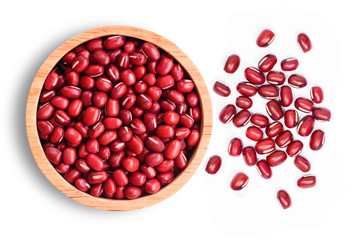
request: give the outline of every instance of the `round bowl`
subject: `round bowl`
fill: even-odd
[[[124,26],[109,26],[92,29],[79,34],[59,46],[44,62],[37,73],[32,83],[28,96],[26,112],[26,125],[28,141],[34,158],[38,166],[43,173],[52,184],[63,193],[70,198],[80,203],[93,208],[115,211],[122,211],[138,209],[153,205],[169,197],[179,190],[192,176],[202,161],[210,139],[212,127],[212,112],[210,96],[204,81],[200,73],[188,56],[173,43],[165,38],[153,32],[134,27]],[[168,53],[179,62],[194,82],[200,98],[201,111],[202,115],[200,133],[200,140],[193,154],[189,160],[187,167],[178,174],[174,180],[155,194],[145,196],[132,200],[120,200],[95,197],[81,191],[66,181],[56,170],[46,157],[37,132],[37,111],[40,94],[45,80],[47,76],[62,57],[68,52],[77,46],[91,39],[110,35],[121,35],[140,39],[154,44],[161,48]]]

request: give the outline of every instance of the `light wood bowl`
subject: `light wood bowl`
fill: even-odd
[[[41,66],[34,79],[29,92],[26,111],[26,127],[29,144],[34,158],[38,166],[50,182],[59,190],[70,198],[80,203],[93,208],[115,211],[122,211],[138,209],[153,205],[169,197],[179,190],[193,175],[203,159],[211,135],[212,125],[212,113],[211,100],[205,83],[200,73],[188,56],[173,43],[165,38],[155,33],[143,29],[126,26],[108,26],[93,29],[79,34],[65,42],[52,53]],[[158,46],[168,53],[181,64],[184,69],[195,83],[197,91],[200,97],[202,116],[200,134],[200,140],[197,147],[188,163],[187,167],[170,183],[155,194],[142,197],[132,200],[120,200],[95,197],[81,191],[66,181],[55,169],[45,156],[37,131],[36,116],[40,94],[45,80],[47,76],[62,57],[68,52],[77,46],[91,39],[111,35],[119,35],[137,38],[146,41],[150,42]]]

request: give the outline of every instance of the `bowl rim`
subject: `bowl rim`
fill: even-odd
[[[85,31],[71,38],[62,44],[48,56],[38,71],[32,83],[28,96],[26,110],[26,127],[28,140],[32,154],[39,168],[50,182],[60,191],[73,200],[89,207],[105,210],[116,211],[124,211],[138,209],[150,206],[162,201],[172,195],[185,185],[193,175],[200,164],[205,154],[210,139],[212,128],[212,108],[210,96],[205,83],[199,71],[189,57],[176,45],[167,39],[153,32],[140,28],[129,26],[114,25],[101,27]],[[188,162],[187,167],[178,174],[175,179],[157,193],[131,200],[122,200],[101,198],[92,196],[88,193],[83,192],[79,190],[74,186],[66,181],[56,170],[46,157],[41,144],[37,131],[37,119],[36,115],[40,94],[45,80],[47,76],[62,57],[68,52],[77,46],[89,40],[110,35],[120,35],[126,37],[131,37],[152,43],[156,45],[171,55],[183,68],[194,82],[199,96],[202,116],[200,130],[200,139],[196,149]]]

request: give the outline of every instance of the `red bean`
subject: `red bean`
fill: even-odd
[[[283,151],[278,150],[276,151],[275,151],[266,157],[266,160],[271,167],[279,166],[281,164],[287,159],[287,156],[285,152]]]
[[[296,108],[301,111],[306,113],[310,113],[313,110],[314,106],[313,102],[312,101],[305,98],[300,97],[296,99],[294,103],[295,108]]]
[[[61,174],[65,174],[69,171],[70,167],[70,165],[62,163],[58,163],[60,164],[57,164],[55,168],[56,168],[57,171]]]
[[[141,53],[137,52],[133,52],[129,54],[130,63],[134,65],[141,66],[139,65],[144,65],[146,62],[147,61],[145,55]]]
[[[240,155],[242,151],[242,142],[241,140],[237,138],[233,138],[230,142],[228,148],[228,152],[230,156],[240,156]]]
[[[53,90],[49,91],[44,91],[40,94],[39,101],[41,104],[46,103],[50,101],[56,96],[56,92]]]
[[[161,189],[161,185],[159,181],[160,180],[158,180],[154,178],[152,179],[147,180],[145,184],[144,185],[144,190],[146,193],[153,194],[157,192]]]
[[[62,59],[64,65],[71,65],[72,61],[76,58],[76,54],[73,52],[68,52],[67,55],[66,53]]]
[[[150,136],[145,140],[145,144],[148,149],[153,151],[156,152],[160,152],[164,151],[165,147],[164,143],[163,142],[159,137],[155,136]]]
[[[193,128],[190,132],[190,133],[187,139],[186,140],[187,145],[190,147],[192,147],[196,146],[199,141],[200,137],[200,134],[198,130],[194,129]]]
[[[165,160],[160,164],[156,167],[156,169],[157,171],[162,173],[170,171],[172,168],[173,170],[173,168],[175,164],[174,165],[174,160],[170,159],[172,160]]]
[[[83,104],[81,100],[77,99],[76,99],[72,101],[69,106],[67,112],[68,110],[68,114],[72,117],[77,117],[81,112]]]
[[[224,66],[224,71],[231,74],[235,72],[238,68],[240,64],[240,57],[237,55],[235,54],[233,54],[229,56]]]
[[[50,122],[41,120],[42,121],[38,121],[37,124],[38,131],[46,135],[48,135],[52,133],[54,129],[53,125]]]
[[[264,29],[259,35],[256,41],[256,44],[260,47],[266,47],[272,43],[275,37],[275,35],[272,31],[268,29]]]
[[[306,34],[302,33],[300,33],[299,35],[298,33],[297,41],[299,46],[304,53],[305,53],[311,50],[312,44],[311,46],[311,42],[309,38]]]
[[[131,137],[131,138],[127,143],[127,145],[126,145],[129,150],[136,154],[140,154],[143,150],[144,148],[144,144],[143,141],[137,136],[135,135]]]
[[[251,108],[251,107],[253,103],[251,99],[251,98],[244,96],[240,96],[236,98],[236,106],[243,109],[247,109]]]
[[[115,49],[121,47],[125,43],[124,39],[120,36],[111,36],[104,40],[103,45],[105,49]]]
[[[76,179],[80,178],[81,174],[79,171],[74,168],[71,169],[66,173],[64,177],[68,182],[72,184],[75,183]]]
[[[254,141],[260,141],[262,139],[263,135],[263,134],[262,130],[256,127],[251,126],[247,128],[246,132],[246,136],[250,139]]]
[[[49,119],[53,114],[54,114],[55,110],[54,106],[50,103],[49,102],[39,107],[39,108],[37,112],[37,118],[43,120]]]
[[[55,111],[53,117],[54,115],[54,120],[61,125],[65,126],[69,124],[71,121],[71,117],[64,111],[60,109],[59,109]]]
[[[231,91],[231,90],[228,86],[223,83],[216,81],[213,87],[214,92],[221,96],[226,97],[230,95]]]
[[[270,138],[265,138],[267,139],[263,139],[257,142],[255,146],[255,149],[258,154],[265,154],[273,152],[275,149],[275,141]]]
[[[146,180],[146,175],[140,172],[133,172],[135,173],[130,173],[129,176],[129,183],[132,185],[137,186],[141,186],[145,184]]]
[[[71,165],[75,163],[77,156],[75,148],[69,147],[68,147],[64,149],[62,157],[63,158],[63,162],[66,164]]]
[[[105,51],[101,49],[97,49],[99,50],[95,50],[91,55],[92,59],[97,63],[105,66],[109,64],[111,60],[109,54]]]
[[[270,100],[266,105],[266,110],[268,114],[272,119],[276,121],[280,120],[283,116],[283,110],[279,102],[275,100]]]
[[[99,197],[103,192],[103,184],[93,184],[95,185],[91,186],[90,190],[90,194],[95,197]]]
[[[256,165],[257,170],[262,177],[266,179],[267,179],[271,178],[272,174],[272,171],[270,166],[267,161],[263,160],[261,160],[257,162]]]
[[[312,87],[310,91],[310,95],[313,102],[318,104],[321,103],[322,103],[324,97],[323,96],[323,92],[321,88],[322,87],[316,86],[314,87]]]
[[[156,66],[156,70],[157,74],[161,75],[165,75],[169,74],[173,66],[173,62],[170,58],[166,57],[160,59]],[[172,79],[172,76],[171,77]]]
[[[188,93],[192,91],[195,86],[193,81],[188,79],[183,79],[179,81],[176,86],[178,91],[182,92],[183,93]]]
[[[247,82],[240,82],[237,86],[236,88],[239,93],[245,96],[249,97],[254,96],[257,92],[257,87],[251,83]]]
[[[160,125],[162,126],[158,126],[156,130],[156,135],[161,138],[172,138],[174,136],[175,132],[174,128],[172,126],[166,125]]]
[[[306,136],[310,135],[314,127],[315,120],[314,119],[312,116],[305,116],[299,123],[297,129],[297,133],[301,136]]]
[[[174,64],[174,65],[171,71],[171,74],[176,82],[180,81],[182,78],[183,80],[184,72],[181,66],[179,65],[181,64]]]
[[[124,193],[125,197],[131,200],[131,199],[135,199],[141,196],[142,192],[140,188],[135,186],[130,186],[125,188]]]
[[[249,178],[245,173],[239,172],[233,178],[230,184],[230,187],[234,190],[240,190],[244,188],[247,184],[249,180]]]
[[[245,109],[240,111],[233,117],[233,123],[235,127],[242,127],[246,125],[247,125],[251,118],[251,115],[249,111]]]
[[[259,95],[267,99],[276,99],[278,97],[279,93],[278,88],[276,86],[272,85],[263,85],[259,87],[258,90]]]
[[[122,54],[121,52],[117,58],[116,65],[116,67],[117,65],[119,69],[124,70],[128,68],[130,59],[129,56],[130,55],[126,52],[122,52]]]
[[[291,88],[287,86],[283,86],[280,88],[279,95],[279,100],[280,104],[284,107],[286,107],[290,106],[293,100],[293,97]]]
[[[295,159],[294,162],[295,166],[300,170],[304,172],[306,172],[310,171],[311,165],[309,161],[305,158],[301,156],[298,155]]]
[[[284,209],[286,209],[290,207],[291,205],[291,199],[288,193],[284,190],[279,190],[277,194],[277,198],[279,203],[282,207]]]
[[[254,166],[256,164],[257,160],[257,156],[254,148],[250,146],[248,146],[244,148],[242,153],[243,153],[244,162],[249,166]]]
[[[94,107],[90,106],[85,111],[83,117],[83,121],[86,126],[90,126],[94,124],[98,121],[100,116],[100,112],[101,112],[99,108]]]
[[[157,153],[153,152],[155,153],[150,153],[145,156],[145,160],[146,164],[150,167],[154,167],[157,166],[163,162],[164,160],[163,154],[159,153]]]
[[[146,42],[142,44],[141,49],[142,53],[151,61],[158,61],[160,58],[160,53],[157,47],[152,44],[148,42]]]
[[[180,151],[180,152],[176,158],[174,160],[175,166],[180,169],[184,169],[187,165],[188,160],[187,159],[183,151]],[[180,145],[181,147],[181,142]]]
[[[275,142],[280,148],[282,148],[286,147],[291,143],[293,139],[293,135],[292,134],[289,130],[286,130],[282,132],[276,137]]]
[[[80,133],[78,131],[73,128],[70,127],[65,130],[64,136],[67,141],[75,146],[77,146],[81,143],[82,139],[82,137]]]
[[[329,110],[325,108],[314,108],[312,112],[313,116],[316,120],[323,121],[330,121],[331,115],[331,114],[330,110]]]
[[[54,89],[58,82],[59,78],[58,74],[54,72],[53,72],[49,74],[46,79],[44,83],[44,87],[46,90],[50,90]]]
[[[271,71],[267,74],[266,78],[268,83],[275,85],[282,85],[285,81],[285,74],[283,72],[275,71]]]
[[[193,92],[189,92],[191,93],[186,94],[186,100],[190,107],[196,107],[199,101],[199,97],[198,97],[197,93]]]
[[[126,173],[121,169],[117,169],[113,172],[112,177],[115,182],[117,186],[125,186],[127,185],[129,181]]]
[[[199,106],[196,106],[189,109],[189,114],[194,120],[195,121],[200,121],[201,119],[201,111]]]
[[[298,112],[295,110],[286,110],[284,114],[284,122],[286,127],[289,128],[295,128],[293,127],[297,126],[299,119]]]
[[[307,85],[307,81],[305,77],[302,76],[297,74],[295,74],[291,75],[288,79],[288,83],[291,87],[298,88],[302,88],[306,86]]]
[[[211,157],[210,157],[206,166],[205,171],[210,174],[216,174],[220,168],[221,166],[222,160],[220,156],[216,155],[215,155]]]
[[[45,153],[45,154],[49,161],[50,161],[55,164],[59,164],[62,158],[62,152],[58,149],[54,147],[48,147],[44,149]]]
[[[115,194],[116,190],[116,185],[113,179],[112,178],[108,178],[104,183],[104,192],[110,195],[111,195]]]
[[[256,113],[252,115],[251,119],[251,123],[255,126],[259,128],[264,128],[268,126],[269,125],[269,121],[267,117],[261,114],[258,114]]]
[[[266,135],[270,138],[272,138],[276,136],[282,132],[283,130],[283,124],[282,126],[281,122],[275,122],[268,125],[268,126],[265,130]]]
[[[94,65],[90,65],[82,72],[85,74],[91,77],[96,77],[101,76],[104,72],[104,67],[102,65],[96,64],[92,64]]]
[[[102,49],[103,47],[103,43],[102,39],[98,38],[96,39],[94,39],[89,42],[86,46],[87,49],[91,52],[92,52],[98,49]]]
[[[118,82],[120,79],[120,72],[117,67],[113,64],[109,64],[106,68],[105,72],[106,72],[107,77],[113,82]]]
[[[88,139],[86,142],[85,147],[86,145],[86,150],[90,153],[98,153],[100,147],[97,139]]]
[[[67,72],[65,79],[68,84],[74,86],[78,86],[79,84],[79,74],[77,72],[73,71],[72,71],[68,73]]]
[[[301,152],[303,148],[303,144],[302,142],[298,140],[295,140],[291,142],[288,146],[286,150],[287,154],[291,157],[294,157],[301,153]]]
[[[294,58],[288,58],[281,61],[281,69],[284,71],[291,71],[296,70],[299,64],[298,60]]]
[[[277,61],[277,57],[275,55],[271,54],[267,54],[259,61],[258,66],[259,70],[263,72],[267,72],[271,70],[273,68]]]
[[[174,173],[169,171],[168,172],[164,172],[160,173],[155,177],[158,179],[161,184],[161,185],[165,185],[172,181],[174,177]]]
[[[168,143],[164,151],[164,154],[165,158],[170,159],[175,159],[180,153],[181,148],[181,144],[180,140],[176,139],[175,139]]]
[[[144,65],[143,67],[142,65],[140,66],[135,66],[133,69],[134,75],[135,73],[136,78],[138,81],[144,77],[146,73],[146,69]],[[140,81],[143,83],[146,83],[144,82]]]
[[[137,158],[133,157],[128,157],[122,160],[122,165],[124,168],[125,169],[129,172],[136,172],[134,171],[138,170],[139,166],[139,160]]]
[[[321,149],[325,141],[325,133],[321,130],[315,130],[312,134],[310,140],[310,148],[315,151]]]
[[[264,83],[265,81],[265,77],[263,73],[260,70],[253,67],[248,67],[247,69],[246,67],[244,74],[245,72],[245,78],[250,82],[256,85],[260,85]]]
[[[219,119],[222,123],[226,124],[230,122],[234,117],[236,113],[236,109],[234,105],[230,104],[227,104],[222,110],[219,115]]]
[[[172,76],[168,74],[169,75],[165,75],[157,77],[156,85],[162,89],[163,90],[169,89],[173,87],[175,83],[173,78]],[[180,92],[184,92],[180,90],[182,88],[178,86],[177,88]],[[181,81],[177,83],[179,84]]]
[[[90,153],[92,154],[88,154],[86,158],[86,161],[89,166],[96,171],[101,171],[103,168],[104,164],[100,158],[94,154]]]
[[[98,138],[99,144],[103,146],[109,145],[112,142],[116,140],[118,136],[116,131],[112,130],[107,130],[103,132]]]
[[[146,164],[142,164],[140,168],[140,171],[144,173],[148,179],[154,178],[156,175],[157,174],[155,168],[147,166]]]
[[[79,73],[80,72],[84,71],[89,65],[89,59],[83,56],[77,56],[79,57],[75,58],[71,65],[71,67],[74,71]]]
[[[310,188],[315,186],[316,184],[316,177],[311,175],[306,175],[308,176],[304,176],[299,179],[298,179],[297,183],[298,187],[303,188]]]
[[[57,143],[61,142],[64,136],[64,129],[61,127],[55,127],[55,128],[52,133],[49,140],[50,140],[51,143]]]

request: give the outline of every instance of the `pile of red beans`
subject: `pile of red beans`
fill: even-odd
[[[40,97],[37,113],[37,124],[38,132],[46,156],[56,169],[66,180],[82,191],[97,197],[121,199],[134,199],[144,195],[153,194],[172,181],[186,166],[200,138],[200,130],[201,112],[198,95],[194,83],[178,62],[165,52],[151,43],[132,38],[117,36],[108,36],[91,40],[75,48],[66,54],[46,78]]]
[[[310,136],[310,148],[315,151],[320,150],[324,143],[324,132],[318,129],[314,131],[314,121],[330,121],[331,113],[328,109],[315,105],[323,102],[323,90],[318,86],[311,87],[310,98],[299,97],[293,101],[292,89],[307,87],[307,79],[299,74],[294,73],[287,77],[288,86],[284,84],[286,79],[285,72],[296,70],[299,64],[298,60],[294,58],[288,58],[281,61],[280,66],[282,71],[273,70],[278,58],[272,54],[268,54],[259,61],[258,67],[247,67],[244,73],[246,81],[239,82],[236,89],[240,94],[235,103],[226,105],[220,112],[219,119],[222,123],[226,124],[232,121],[235,127],[245,127],[249,122],[253,125],[246,128],[246,137],[255,142],[254,146],[247,146],[243,148],[241,139],[237,138],[231,140],[228,147],[229,156],[239,156],[243,153],[243,158],[247,166],[255,166],[262,177],[268,180],[272,175],[272,168],[278,166],[284,162],[288,156],[294,158],[294,164],[301,172],[309,172],[311,167],[310,162],[304,157],[300,155],[303,148],[302,141],[295,139],[290,129],[296,127],[297,134],[304,138]],[[265,105],[265,109],[271,120],[265,115],[258,113],[253,113],[249,111],[253,104],[251,97],[257,93],[262,97],[269,100]],[[248,176],[241,171],[235,175],[230,184],[232,190],[240,190],[246,186],[249,180]],[[259,34],[256,44],[260,47],[266,47],[273,42],[275,35],[271,30],[265,29]],[[238,69],[240,62],[240,57],[234,54],[228,57],[224,67],[224,71],[231,74]],[[205,170],[210,174],[215,174],[221,166],[221,156],[215,155],[210,158]],[[316,184],[316,177],[312,175],[305,175],[296,182],[300,188],[310,188]],[[218,95],[225,97],[230,96],[231,90],[225,83],[215,82],[213,89]],[[297,40],[302,52],[308,52],[311,48],[311,42],[306,34],[300,33]],[[284,209],[290,207],[291,201],[289,194],[284,190],[279,190],[276,197]],[[308,114],[299,120],[298,110]],[[286,109],[294,102],[295,109]],[[284,117],[284,125],[280,120]],[[258,156],[265,159],[258,160]]]

